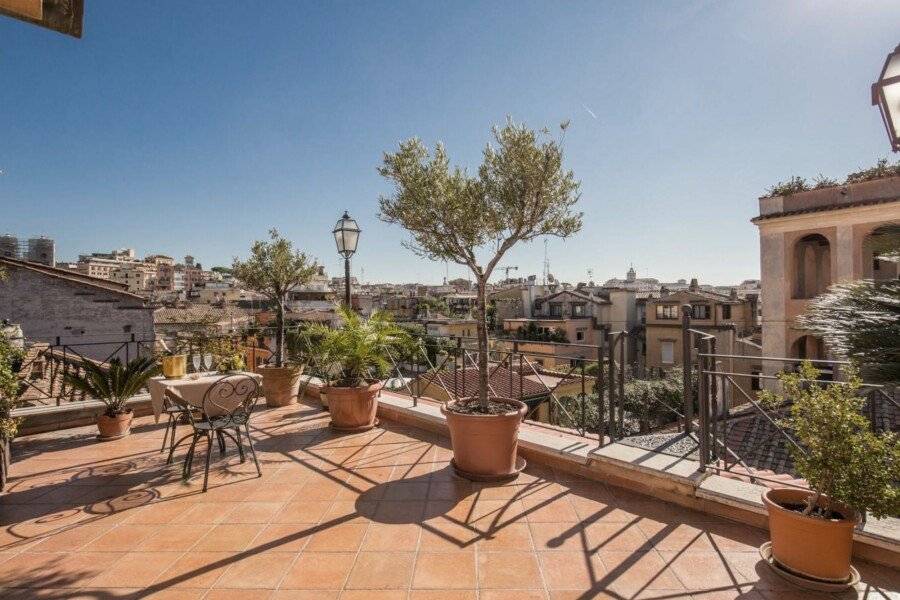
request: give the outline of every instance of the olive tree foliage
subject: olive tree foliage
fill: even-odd
[[[270,237],[269,241],[257,241],[252,245],[248,259],[243,261],[236,257],[233,261],[232,270],[234,276],[249,288],[266,296],[274,306],[276,313],[276,340],[275,361],[277,368],[284,365],[284,321],[285,303],[288,292],[295,287],[308,282],[318,270],[318,263],[310,260],[305,253],[294,250],[291,242],[280,235],[276,229],[271,229],[269,233]]]
[[[403,141],[395,153],[385,153],[379,173],[394,184],[393,194],[380,198],[380,218],[387,223],[398,224],[411,233],[411,239],[403,244],[417,255],[436,261],[450,261],[470,268],[477,283],[477,322],[480,407],[486,411],[488,406],[488,334],[486,322],[486,283],[504,255],[519,242],[528,242],[542,236],[570,237],[582,227],[582,213],[572,211],[580,196],[580,185],[572,171],[564,168],[561,139],[552,139],[546,129],[538,132],[508,119],[504,127],[493,127],[494,142],[485,146],[482,163],[476,175],[451,165],[445,148],[439,143],[432,154],[418,138]],[[561,127],[563,133],[569,123],[564,123]]]

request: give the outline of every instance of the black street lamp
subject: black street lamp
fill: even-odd
[[[346,210],[341,218],[337,223],[333,231],[337,247],[338,253],[345,258],[345,305],[349,310],[351,307],[350,259],[356,251],[360,232],[361,232],[355,220],[350,217]]]
[[[872,84],[872,104],[879,107],[890,141],[892,150],[896,152],[900,151],[900,44],[888,56],[878,80]]]

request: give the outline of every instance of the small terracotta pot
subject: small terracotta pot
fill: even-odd
[[[836,503],[832,508],[843,515],[843,519],[826,520],[816,517],[804,515],[785,506],[803,506],[812,492],[798,489],[770,489],[763,492],[762,499],[768,511],[770,535],[772,544],[772,556],[779,565],[801,576],[835,583],[847,581],[851,574],[850,566],[853,540],[853,531],[859,516],[849,507]],[[825,504],[820,498],[820,505]]]
[[[340,431],[365,431],[375,426],[378,404],[377,395],[381,385],[380,381],[372,384],[356,387],[326,387],[321,391],[327,395],[328,406],[331,417],[331,427]]]
[[[517,456],[518,429],[527,411],[527,405],[517,400],[501,398],[491,398],[496,402],[502,402],[510,406],[510,411],[500,415],[459,414],[442,405],[441,410],[448,423],[454,456],[454,467],[459,475],[470,479],[486,481],[510,479],[516,477],[521,468]],[[461,400],[458,402],[468,402],[471,400]]]
[[[112,417],[102,413],[98,418],[97,423],[99,431],[99,438],[102,440],[112,440],[121,438],[130,434],[130,429],[133,417],[133,412],[129,410]]]
[[[162,357],[161,362],[162,374],[169,379],[175,379],[184,377],[186,375],[187,361],[187,355],[183,354]]]
[[[268,407],[278,407],[296,403],[300,384],[300,379],[304,370],[304,366],[285,366],[281,367],[267,366],[260,366],[256,369],[262,376],[263,393]]]

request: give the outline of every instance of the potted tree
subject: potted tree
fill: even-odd
[[[463,169],[450,167],[444,147],[439,143],[432,156],[418,138],[402,142],[397,152],[385,154],[379,173],[395,185],[394,193],[380,200],[381,220],[401,225],[412,234],[412,240],[405,245],[418,255],[434,260],[451,261],[468,267],[474,276],[477,288],[477,339],[478,393],[474,398],[461,398],[442,407],[450,430],[456,473],[474,479],[504,479],[514,477],[522,467],[516,456],[518,427],[526,411],[526,405],[512,398],[490,398],[488,391],[488,334],[486,316],[486,286],[495,268],[513,246],[546,235],[567,238],[581,229],[581,213],[572,211],[579,198],[579,185],[572,172],[564,169],[561,140],[550,139],[547,130],[538,133],[509,119],[504,127],[492,129],[496,146],[487,145],[477,175],[470,175]],[[568,124],[560,126],[564,134]]]
[[[763,494],[763,502],[768,510],[772,557],[777,565],[800,577],[816,582],[843,584],[850,579],[853,528],[867,512],[877,518],[900,513],[900,446],[897,434],[892,432],[874,433],[862,412],[864,401],[858,393],[861,382],[853,368],[847,370],[845,382],[824,385],[817,382],[820,372],[807,361],[802,364],[797,373],[782,373],[779,378],[783,385],[782,395],[765,390],[759,398],[769,407],[789,405],[788,413],[781,425],[792,431],[799,445],[791,448],[797,471],[807,482],[810,489],[768,489]]]
[[[269,241],[256,241],[251,248],[250,257],[245,261],[234,258],[232,270],[234,276],[249,288],[266,296],[272,304],[275,311],[275,341],[274,364],[256,367],[263,377],[262,384],[267,406],[272,407],[282,406],[296,402],[302,371],[302,365],[286,364],[284,360],[285,312],[285,302],[289,291],[309,281],[318,269],[318,264],[310,261],[304,253],[294,250],[291,242],[281,237],[276,229],[271,229]]]
[[[113,359],[105,366],[90,360],[83,361],[80,371],[65,374],[65,382],[73,388],[106,404],[106,411],[98,417],[99,438],[104,441],[118,439],[128,435],[133,417],[133,411],[126,406],[127,401],[139,392],[146,384],[149,379],[158,373],[159,368],[155,359],[151,357],[139,357],[123,364],[119,358]]]
[[[332,428],[341,431],[365,431],[375,426],[377,412],[377,395],[381,387],[381,381],[389,371],[390,362],[386,357],[387,353],[410,344],[408,332],[395,324],[387,313],[377,312],[366,319],[344,306],[338,310],[344,326],[334,329],[318,324],[310,327],[310,336],[318,342],[311,348],[326,384],[321,391],[327,396]]]

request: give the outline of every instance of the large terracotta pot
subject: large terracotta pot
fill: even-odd
[[[377,394],[381,387],[381,383],[377,382],[357,387],[326,387],[321,391],[326,394],[330,414],[332,428],[341,431],[365,431],[375,426],[378,405]]]
[[[453,466],[457,473],[465,478],[482,481],[497,481],[515,478],[524,466],[524,460],[517,458],[518,429],[527,411],[527,405],[517,400],[511,399],[492,398],[493,401],[509,404],[509,412],[497,415],[461,414],[442,406],[441,411],[447,420],[454,455]],[[468,402],[477,400],[462,399],[457,402]]]
[[[133,417],[133,412],[129,410],[114,416],[110,416],[102,413],[98,418],[97,423],[99,431],[99,439],[106,441],[122,438],[130,434],[130,429]]]
[[[768,511],[773,559],[781,566],[801,576],[832,582],[846,582],[851,574],[850,566],[854,528],[859,517],[850,507],[835,504],[834,509],[844,518],[829,520],[804,515],[788,507],[802,507],[812,492],[798,489],[770,489],[763,492],[762,499]]]
[[[267,366],[260,366],[256,368],[263,378],[262,385],[267,407],[278,407],[296,403],[300,384],[300,379],[304,370],[304,366],[285,366],[281,367]]]
[[[161,362],[162,374],[169,379],[175,379],[184,377],[186,375],[187,359],[187,355],[183,354],[162,357]]]

